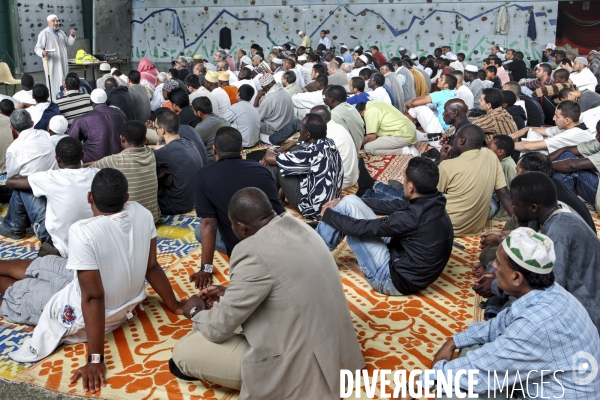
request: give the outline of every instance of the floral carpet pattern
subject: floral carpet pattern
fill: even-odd
[[[478,260],[479,236],[473,236],[455,240],[462,248],[455,246],[450,261],[440,278],[426,290],[416,295],[397,297],[384,296],[372,290],[361,273],[353,253],[344,242],[332,253],[339,267],[341,278],[358,339],[369,371],[376,369],[423,369],[429,367],[434,354],[449,336],[464,329],[472,322],[481,320],[480,300],[471,289],[473,282],[469,264]],[[191,329],[191,321],[166,311],[156,294],[148,287],[148,297],[133,318],[105,337],[105,357],[108,370],[106,387],[98,394],[89,397],[130,400],[139,399],[199,400],[204,399],[226,400],[238,398],[238,393],[206,382],[190,382],[177,379],[168,371],[168,362],[175,342]],[[77,396],[85,396],[80,384],[70,385],[69,380],[76,369],[85,364],[86,344],[64,346],[51,356],[34,365],[27,365],[11,362],[6,355],[31,332],[31,328],[13,325],[9,330],[0,324],[0,377],[29,383],[56,392]],[[201,249],[193,238],[193,230],[200,220],[190,215],[165,218],[158,228],[160,258],[178,298],[185,298],[196,293],[188,277],[199,268],[201,261]],[[389,157],[367,157],[367,167],[373,176],[383,181],[401,178],[410,156]],[[35,240],[26,241],[0,241],[2,259],[19,254],[24,258],[35,255]],[[215,258],[215,283],[226,284],[228,280],[228,257],[218,254]],[[486,229],[501,229],[504,221],[494,221],[489,223]],[[352,188],[343,194],[353,193]],[[23,245],[26,250],[18,250]]]

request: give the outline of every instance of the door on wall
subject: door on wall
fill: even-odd
[[[15,68],[13,46],[13,40],[10,23],[10,5],[8,1],[0,1],[0,62],[6,62],[14,75]]]
[[[92,55],[94,51],[92,38],[93,34],[93,0],[81,0],[82,6],[84,37],[86,39],[90,39],[90,44],[92,47],[90,52]]]

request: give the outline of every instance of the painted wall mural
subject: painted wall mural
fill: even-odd
[[[450,45],[455,53],[463,51],[472,62],[480,61],[494,44],[523,51],[529,59],[538,59],[548,42],[554,43],[558,1],[486,2],[471,0],[436,2],[429,0],[388,0],[366,1],[336,0],[250,0],[243,7],[238,0],[173,0],[164,8],[164,2],[156,0],[134,0],[132,11],[132,60],[136,61],[145,56],[156,62],[170,62],[182,52],[187,55],[199,54],[211,58],[219,46],[219,31],[225,27],[231,29],[232,42],[231,51],[243,48],[248,49],[252,43],[267,45],[299,44],[300,39],[296,32],[301,29],[312,38],[314,46],[318,42],[320,29],[327,29],[335,46],[377,45],[387,57],[398,54],[401,45],[420,56],[432,53],[433,49],[444,44]],[[510,27],[508,35],[496,34],[496,21],[501,6],[506,6]],[[537,38],[533,43],[526,35],[531,11],[536,14]]]

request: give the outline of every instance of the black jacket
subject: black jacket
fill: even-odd
[[[544,113],[541,105],[538,100],[526,95],[522,94],[519,98],[524,101],[527,114],[527,125],[533,127],[542,127],[544,124]]]
[[[525,111],[522,107],[517,105],[513,105],[513,106],[506,107],[506,109],[505,109],[511,116],[515,122],[519,130],[524,128],[526,124],[527,118]]]
[[[393,283],[397,290],[406,295],[414,293],[426,288],[438,278],[446,266],[452,251],[454,233],[450,219],[445,209],[446,199],[441,192],[409,200],[399,199],[392,200],[362,199],[375,213],[388,216],[372,220],[361,220],[343,215],[331,209],[326,210],[321,220],[347,235],[357,237],[390,237],[392,241],[387,245],[390,252],[390,273]]]
[[[111,106],[115,106],[119,108],[126,115],[127,121],[136,120],[135,109],[133,99],[130,94],[127,86],[119,86],[114,89],[106,89],[105,91],[107,95],[108,103]]]

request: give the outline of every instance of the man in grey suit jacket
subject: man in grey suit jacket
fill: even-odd
[[[356,336],[336,263],[326,245],[314,230],[289,214],[276,215],[267,196],[257,188],[243,188],[231,198],[228,211],[234,233],[241,241],[232,251],[230,266],[230,284],[226,287],[211,287],[203,289],[203,297],[192,296],[183,313],[194,322],[192,331],[175,345],[170,363],[171,372],[182,379],[202,379],[227,387],[241,390],[240,399],[340,399],[340,369],[358,370],[363,368],[365,364]]]

